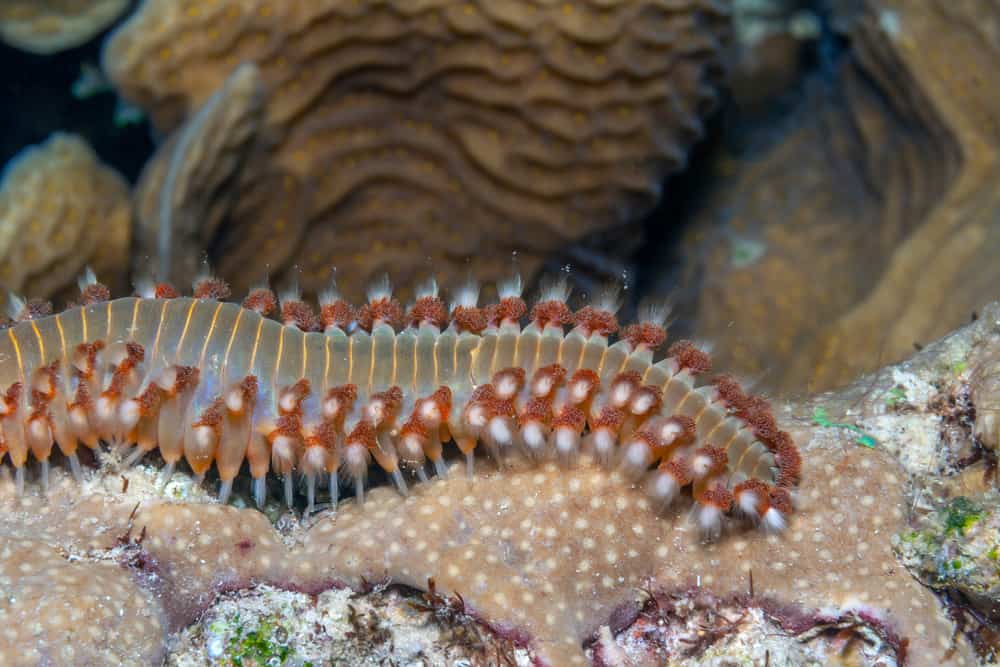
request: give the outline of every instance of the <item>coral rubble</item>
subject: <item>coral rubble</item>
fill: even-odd
[[[527,667],[532,663],[526,650],[496,643],[488,634],[478,631],[473,618],[442,618],[440,607],[411,592],[374,585],[370,591],[355,592],[347,588],[331,589],[316,596],[267,586],[258,587],[221,595],[196,623],[180,634],[171,650],[168,665],[237,664],[271,663],[277,659],[281,664],[344,665],[371,667],[388,664],[467,665],[485,664],[502,655],[510,666]]]

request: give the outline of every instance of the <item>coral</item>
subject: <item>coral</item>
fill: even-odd
[[[350,501],[303,521],[283,515],[274,526],[258,511],[213,505],[197,496],[197,487],[180,486],[189,497],[178,501],[163,497],[152,483],[156,469],[130,469],[126,485],[112,463],[86,474],[82,490],[55,469],[49,499],[14,495],[11,481],[0,483],[5,531],[34,531],[38,540],[71,557],[73,567],[115,558],[148,590],[155,590],[165,623],[173,630],[190,626],[221,592],[263,584],[314,594],[345,583],[358,590],[383,579],[423,589],[432,577],[442,594],[460,593],[463,607],[499,637],[530,647],[539,659],[558,666],[585,662],[584,646],[596,639],[604,646],[630,628],[648,597],[702,591],[738,610],[728,621],[759,608],[811,651],[817,634],[830,629],[862,634],[869,649],[915,666],[975,664],[976,658],[933,594],[911,577],[895,556],[890,536],[909,533],[910,475],[894,458],[913,432],[896,435],[886,421],[874,447],[858,446],[856,432],[814,422],[812,416],[820,405],[839,423],[909,418],[910,413],[886,408],[884,396],[907,373],[929,382],[952,376],[956,357],[967,360],[970,368],[1000,346],[1000,303],[983,310],[977,322],[933,345],[901,367],[891,367],[844,390],[779,407],[779,421],[803,444],[802,492],[784,533],[768,535],[733,524],[724,540],[705,544],[684,515],[655,513],[641,489],[630,489],[600,467],[523,466],[515,461],[503,472],[480,466],[473,481],[453,470],[448,477],[415,486],[406,498],[383,486],[369,492],[364,507]],[[716,656],[731,638],[722,627],[715,642],[701,641],[693,651]],[[963,509],[949,523],[971,534],[982,524]],[[26,557],[7,556],[3,568],[19,572]],[[925,419],[925,438],[940,434],[940,423]],[[95,546],[79,548],[86,535],[72,525],[88,526]],[[83,637],[74,650],[92,650],[94,643]]]
[[[933,340],[964,321],[995,296],[1000,270],[993,259],[1000,250],[1000,228],[995,223],[999,202],[994,158],[1000,138],[991,122],[1000,105],[994,61],[1000,47],[994,28],[1000,16],[995,6],[937,0],[930,2],[837,2],[835,16],[851,41],[851,53],[838,64],[833,82],[808,81],[799,109],[768,135],[744,141],[744,151],[720,156],[704,205],[695,214],[685,257],[697,257],[687,271],[695,298],[693,327],[719,344],[721,362],[748,374],[761,374],[767,387],[787,392],[831,388],[910,354],[914,345]],[[839,7],[855,5],[854,14]]]
[[[107,27],[128,8],[129,0],[4,0],[0,5],[0,38],[8,44],[27,51],[43,54],[54,53],[83,44]]]
[[[714,103],[728,25],[722,4],[710,0],[614,2],[591,0],[561,3],[517,0],[457,0],[278,3],[256,0],[197,1],[147,0],[106,44],[104,65],[123,95],[147,111],[158,129],[175,130],[190,119],[240,62],[255,62],[268,95],[259,139],[232,184],[236,202],[206,247],[222,275],[240,292],[259,279],[266,265],[275,280],[291,279],[290,264],[295,260],[300,286],[308,293],[320,290],[335,263],[342,292],[356,299],[373,276],[390,269],[407,290],[432,267],[442,282],[454,284],[465,278],[472,256],[477,279],[494,280],[509,272],[511,251],[516,251],[523,272],[532,274],[546,255],[591,232],[613,228],[641,214],[658,200],[664,175],[684,164],[688,148],[703,132],[701,117]],[[178,271],[171,276],[180,283],[191,279]]]
[[[129,572],[113,562],[79,562],[47,544],[36,540],[5,538],[0,547],[0,588],[3,592],[0,614],[3,630],[0,634],[0,665],[72,664],[152,664],[162,659],[164,651],[164,626],[153,594],[137,585]]]
[[[114,170],[101,164],[92,149],[79,136],[56,133],[41,145],[25,149],[6,166],[0,188],[0,285],[12,291],[30,290],[30,297],[49,297],[74,284],[84,265],[89,265],[107,277],[109,283],[117,289],[124,287],[130,236],[131,212],[127,184]]]
[[[180,274],[194,277],[200,269],[201,252],[210,242],[232,203],[231,181],[242,165],[259,125],[262,105],[262,93],[258,69],[249,63],[237,67],[218,90],[193,115],[182,129],[172,134],[145,166],[134,194],[137,211],[136,243],[151,254],[139,271],[150,277],[165,274],[159,268],[159,262],[175,267]]]
[[[802,75],[802,65],[804,48],[818,38],[821,30],[819,18],[813,10],[814,5],[800,0],[734,0],[732,12],[736,53],[729,83],[733,100],[743,114],[749,111],[766,114],[780,104],[780,95],[786,95],[795,86]]]

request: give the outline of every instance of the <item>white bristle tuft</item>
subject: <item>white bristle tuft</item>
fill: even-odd
[[[591,389],[591,384],[585,380],[578,380],[571,385],[570,390],[570,394],[571,400],[575,403],[580,403],[586,399],[590,393]]]
[[[711,457],[704,455],[697,455],[692,459],[691,466],[692,470],[696,479],[702,479],[711,469],[712,465],[712,461]]]
[[[480,288],[476,282],[471,279],[464,284],[453,290],[451,307],[453,309],[457,307],[475,308],[478,304]]]
[[[430,428],[437,428],[440,424],[442,416],[439,405],[434,400],[424,400],[419,405],[419,415],[422,421]]]
[[[714,342],[703,339],[696,338],[692,340],[695,348],[701,351],[707,355],[712,356],[714,349]]]
[[[499,445],[503,447],[508,446],[513,443],[513,433],[511,432],[510,425],[507,419],[502,417],[493,417],[488,424],[488,432],[490,437]]]
[[[26,300],[23,298],[16,295],[12,293],[8,293],[8,316],[12,319],[18,319],[26,305]]]
[[[702,533],[703,538],[707,541],[714,541],[721,535],[723,515],[720,509],[712,505],[696,503],[693,508],[696,515],[697,523]]]
[[[391,298],[392,294],[392,288],[388,274],[383,274],[380,278],[376,279],[369,287],[366,293],[366,296],[369,302],[378,301]]]
[[[638,321],[642,323],[649,323],[657,326],[666,328],[668,326],[672,310],[672,304],[668,301],[662,302],[648,302],[641,305],[638,311]]]
[[[651,497],[659,504],[661,508],[665,508],[671,504],[678,496],[680,491],[680,487],[676,479],[670,473],[663,471],[656,471],[649,482],[648,491]]]
[[[523,285],[520,274],[516,273],[513,276],[497,284],[497,291],[500,299],[513,298],[518,298],[522,295]]]
[[[622,459],[622,466],[624,471],[630,476],[637,477],[646,471],[652,461],[652,456],[648,446],[642,441],[637,440],[630,442],[626,447]]]
[[[762,526],[766,532],[772,533],[776,533],[784,531],[787,525],[784,515],[779,511],[773,508],[769,508],[764,514],[762,518]]]
[[[196,287],[201,281],[216,279],[206,255],[200,263],[200,267],[192,282],[192,288]]]
[[[77,282],[78,287],[82,291],[88,287],[97,283],[97,279],[96,275],[90,266],[86,266],[82,274],[78,277]]]
[[[508,400],[514,397],[518,390],[518,382],[515,376],[504,374],[495,383],[496,391],[499,398],[503,400]]]
[[[155,282],[150,277],[140,277],[135,280],[134,285],[135,292],[140,298],[147,299],[155,298],[156,288]]]
[[[555,381],[552,376],[546,375],[537,379],[532,385],[531,390],[533,395],[539,397],[547,396],[552,391]]]
[[[633,385],[628,382],[619,382],[612,387],[611,396],[611,404],[617,408],[622,408],[628,403],[633,393]]]
[[[759,517],[759,504],[760,500],[754,491],[745,490],[736,497],[738,511],[743,515],[748,517],[755,518]]]
[[[319,302],[321,306],[331,305],[339,301],[343,300],[343,298],[337,287],[335,282],[331,282],[330,286],[320,292],[319,297]]]
[[[279,399],[279,407],[282,412],[289,413],[296,409],[298,405],[298,396],[293,392],[287,391],[282,393]]]
[[[408,463],[413,462],[420,464],[424,463],[425,457],[423,447],[422,438],[412,433],[401,437],[398,444],[398,454],[403,461]]]
[[[684,433],[683,427],[675,421],[670,419],[666,419],[662,423],[658,422],[653,422],[658,430],[656,433],[661,441],[665,444],[671,444]]]
[[[218,500],[219,504],[226,504],[231,494],[232,488],[232,480],[221,480],[218,493]]]
[[[225,404],[228,410],[234,414],[241,414],[245,407],[245,403],[242,391],[238,387],[232,389],[225,394]]]
[[[614,283],[609,283],[599,290],[592,302],[592,307],[599,311],[615,313],[621,308],[623,302],[621,285]]]
[[[640,392],[631,400],[630,411],[635,415],[643,415],[652,408],[654,400],[652,395],[646,392]]]
[[[419,284],[415,290],[414,294],[417,299],[428,297],[434,298],[438,297],[439,290],[436,278],[432,277],[424,282]]]
[[[607,465],[611,461],[611,457],[614,451],[617,437],[613,431],[607,428],[596,428],[589,436],[594,455],[597,461],[603,465]]]
[[[133,428],[138,422],[141,416],[141,407],[138,401],[134,399],[130,399],[121,404],[119,411],[119,423],[122,430],[127,431]]]
[[[521,431],[522,441],[533,457],[538,457],[545,451],[547,443],[547,437],[544,427],[538,421],[528,421],[523,426]]]
[[[473,430],[477,433],[481,429],[486,426],[488,419],[488,413],[486,407],[482,405],[474,404],[468,408],[465,421],[466,427]]]
[[[566,276],[561,276],[554,280],[544,280],[539,292],[538,303],[544,303],[550,301],[555,301],[563,303],[567,303],[571,293],[571,289]]]
[[[270,277],[268,273],[264,273],[266,274],[260,279],[254,282],[250,285],[249,292],[252,292],[256,290],[270,290],[271,288]]]
[[[279,292],[278,297],[280,305],[290,302],[298,302],[302,300],[301,293],[297,279],[293,279],[290,284]]]
[[[557,427],[554,431],[551,437],[554,442],[554,447],[561,461],[565,463],[571,463],[574,461],[579,449],[580,441],[580,435],[572,429],[563,427]]]

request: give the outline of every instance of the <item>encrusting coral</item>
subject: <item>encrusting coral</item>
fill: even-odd
[[[474,480],[457,473],[414,486],[407,497],[382,487],[367,492],[364,506],[349,501],[302,522],[286,516],[275,526],[260,512],[203,501],[196,485],[185,500],[172,501],[154,488],[155,473],[145,468],[121,470],[111,466],[85,474],[82,488],[57,470],[47,500],[30,493],[17,497],[4,482],[4,542],[34,538],[67,555],[83,581],[90,569],[117,559],[141,588],[158,593],[147,622],[125,634],[120,649],[143,663],[160,657],[164,630],[151,620],[162,616],[169,632],[188,626],[219,592],[259,583],[314,593],[342,582],[355,587],[384,579],[423,588],[433,578],[439,591],[459,593],[468,609],[500,635],[529,648],[539,661],[559,666],[585,663],[584,645],[601,636],[601,651],[609,650],[607,625],[616,633],[631,624],[647,596],[697,590],[767,611],[787,633],[806,636],[811,628],[861,625],[894,649],[896,662],[914,665],[975,665],[976,657],[930,591],[922,587],[893,556],[891,536],[909,530],[908,471],[891,456],[911,442],[913,424],[903,431],[906,442],[895,441],[890,427],[879,442],[839,422],[863,423],[873,413],[886,420],[882,394],[905,372],[928,380],[952,372],[956,355],[973,369],[1000,344],[1000,303],[982,310],[979,320],[901,366],[861,380],[841,393],[820,395],[782,408],[778,418],[803,446],[802,488],[785,531],[772,535],[731,524],[721,540],[706,543],[681,512],[656,513],[647,495],[600,467],[584,462],[570,469],[553,464],[525,466],[513,458],[502,472],[479,466]],[[7,656],[56,650],[45,633],[56,621],[48,615],[11,620],[2,653]],[[6,571],[29,573],[35,560],[10,551],[1,564]],[[128,587],[107,590],[107,604],[123,606],[134,597]],[[105,642],[82,639],[73,648],[83,656],[98,655]],[[928,418],[924,427],[931,456],[937,450],[938,424]],[[24,580],[11,576],[9,594],[17,598]]]
[[[0,548],[0,621],[3,625],[0,664],[128,664],[138,656],[154,656],[162,651],[163,621],[154,593],[137,585],[130,572],[114,562],[78,563],[73,557],[50,544],[30,539],[12,539],[5,537]],[[124,641],[108,641],[109,637],[121,637]]]
[[[517,250],[524,273],[532,274],[547,254],[589,233],[631,221],[658,200],[664,175],[684,164],[689,146],[703,133],[701,117],[714,103],[728,28],[723,3],[706,0],[579,1],[556,3],[533,0],[323,1],[290,3],[250,0],[200,1],[148,0],[107,42],[103,64],[123,96],[147,111],[155,126],[167,132],[187,123],[240,63],[255,62],[266,92],[264,119],[252,151],[231,185],[237,198],[216,235],[204,246],[222,275],[240,292],[260,277],[245,273],[246,264],[270,267],[271,277],[280,283],[295,261],[301,288],[315,294],[327,281],[330,264],[338,265],[340,289],[356,299],[373,277],[388,269],[406,287],[433,270],[442,283],[458,283],[469,270],[464,259],[475,256],[475,276],[485,281],[497,280],[508,268],[511,251]],[[182,284],[194,277],[177,272],[163,276]]]
[[[129,0],[1,0],[0,5],[0,39],[9,44],[26,51],[43,54],[50,54],[81,45],[107,27],[125,11],[129,4]]]
[[[28,289],[30,298],[49,298],[69,286],[88,264],[105,276],[109,285],[116,289],[124,289],[131,229],[131,207],[128,185],[116,171],[100,163],[95,153],[80,136],[56,133],[43,144],[25,149],[5,166],[0,187],[0,287],[19,294]]]

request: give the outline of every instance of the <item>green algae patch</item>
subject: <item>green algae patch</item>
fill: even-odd
[[[945,526],[947,530],[958,534],[963,535],[983,518],[983,510],[966,497],[962,496],[955,499],[949,504],[946,510]]]
[[[961,592],[975,605],[987,608],[1000,600],[1000,493],[992,490],[978,498],[958,497],[942,503],[937,509],[921,519],[915,529],[893,536],[893,546],[897,555],[907,568],[926,585],[937,590]]]
[[[286,660],[291,654],[291,650],[287,645],[287,631],[281,626],[268,620],[263,620],[255,629],[249,630],[238,624],[238,616],[235,631],[226,650],[226,656],[232,664],[238,667],[265,664],[284,664]]]

